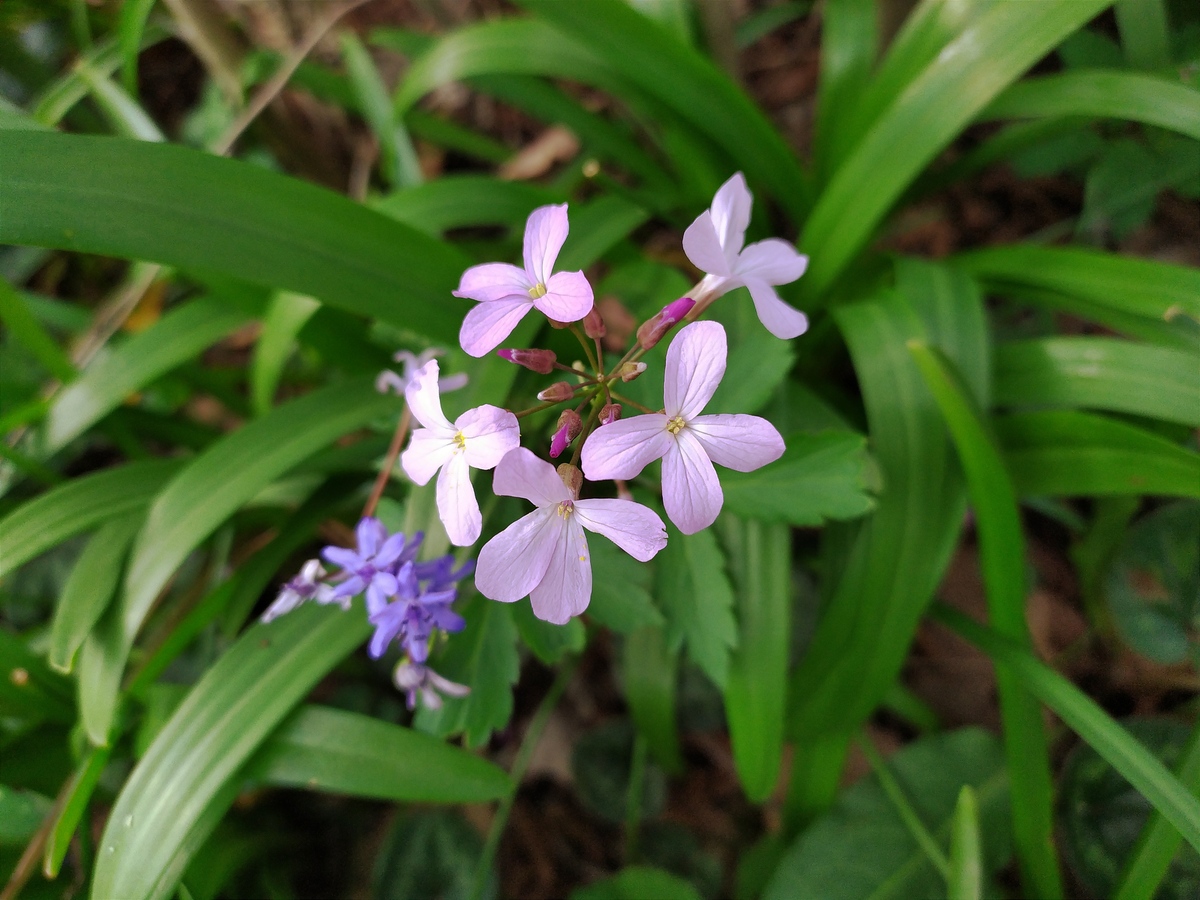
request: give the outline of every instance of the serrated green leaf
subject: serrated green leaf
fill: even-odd
[[[873,508],[874,502],[869,490],[869,461],[864,437],[851,432],[823,431],[791,434],[785,441],[787,448],[780,460],[749,473],[721,471],[721,483],[725,498],[725,509],[740,516],[773,522],[785,522],[800,526],[816,526],[830,519],[851,519],[865,514]]]
[[[492,763],[424,733],[356,713],[311,705],[300,708],[270,735],[246,768],[246,776],[271,784],[393,801],[437,803],[482,803],[502,797],[512,788],[508,775]]]
[[[737,626],[734,615],[734,594],[725,570],[725,557],[712,532],[708,529],[687,536],[667,523],[668,545],[657,557],[656,595],[666,617],[668,646],[677,647],[684,643],[689,656],[719,688],[725,689],[729,668],[730,651],[737,645]]]
[[[459,610],[467,624],[463,631],[449,637],[445,651],[430,663],[439,673],[450,680],[468,686],[472,691],[466,698],[447,698],[440,710],[420,709],[415,718],[416,727],[441,737],[463,733],[469,746],[477,747],[487,741],[492,732],[507,725],[513,710],[512,687],[519,675],[519,659],[516,646],[517,634],[508,606],[477,594]]]
[[[153,261],[311,295],[334,307],[377,318],[446,343],[455,343],[465,305],[449,296],[469,262],[458,250],[331,192],[251,165],[174,146],[54,133],[0,132],[0,164],[5,172],[1,198],[7,211],[0,224],[0,241]]]
[[[629,556],[606,540],[594,540],[589,543],[592,557],[593,581],[593,595],[586,614],[617,633],[628,634],[640,628],[661,626],[666,622],[650,594],[651,568]]]
[[[579,618],[570,619],[565,625],[556,625],[537,618],[533,613],[531,605],[519,603],[511,607],[513,620],[524,644],[545,664],[553,665],[561,661],[565,656],[581,652],[586,644],[586,632]]]

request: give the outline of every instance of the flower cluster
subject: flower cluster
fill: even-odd
[[[714,523],[724,502],[716,466],[746,472],[776,461],[785,450],[781,435],[767,420],[753,415],[703,413],[726,373],[727,338],[719,322],[697,320],[719,296],[746,286],[762,323],[774,336],[790,340],[807,330],[806,315],[783,302],[774,288],[800,278],[808,262],[791,244],[775,238],[744,245],[753,201],[740,172],[720,187],[711,206],[683,234],[685,255],[705,274],[687,295],[669,304],[637,328],[635,342],[619,360],[606,360],[600,341],[607,333],[585,273],[554,271],[569,230],[567,204],[536,208],[526,223],[522,267],[498,261],[470,267],[453,295],[476,302],[463,319],[459,340],[466,353],[477,358],[497,349],[534,308],[578,338],[591,371],[581,362],[565,366],[550,349],[500,348],[498,356],[542,375],[561,372],[558,380],[538,393],[540,405],[516,412],[485,404],[466,411],[451,422],[443,411],[440,394],[464,383],[462,374],[443,379],[434,352],[396,354],[404,373],[381,373],[378,388],[403,394],[416,427],[399,463],[411,481],[424,486],[435,476],[438,514],[452,544],[468,547],[481,537],[484,522],[471,480],[471,469],[494,470],[492,493],[527,500],[536,508],[493,536],[479,551],[475,585],[489,599],[512,603],[528,596],[536,616],[560,625],[587,609],[593,580],[587,531],[603,536],[640,561],[648,561],[667,545],[666,525],[654,510],[633,500],[626,481],[641,477],[650,465],[661,459],[661,496],[667,517],[685,534],[696,533]],[[452,609],[458,582],[472,571],[471,563],[453,571],[451,557],[417,561],[422,536],[391,535],[369,515],[358,524],[356,549],[326,547],[322,557],[342,570],[326,582],[320,563],[312,560],[282,591],[263,619],[270,619],[307,600],[348,604],[350,597],[365,593],[368,616],[375,629],[368,651],[377,659],[396,640],[407,655],[394,674],[410,705],[440,706],[442,695],[461,697],[467,689],[444,679],[426,666],[434,634],[461,630],[465,621]],[[663,407],[652,410],[620,394],[621,387],[647,370],[645,355],[678,328],[666,350]],[[571,461],[556,467],[521,445],[521,417],[564,404],[550,438],[547,455],[556,459],[571,449]],[[585,496],[585,478],[591,482],[615,481],[615,497]],[[397,431],[396,450],[410,416],[405,415]],[[370,512],[384,484],[380,481],[364,516]],[[396,457],[390,455],[381,477],[387,477]]]
[[[453,570],[453,557],[448,555],[428,561],[415,561],[424,536],[419,533],[409,539],[403,533],[389,534],[381,522],[371,517],[363,517],[357,525],[355,550],[330,545],[322,550],[324,559],[342,569],[326,582],[324,570],[316,559],[308,561],[297,578],[286,584],[262,618],[266,623],[309,599],[322,603],[337,602],[349,610],[351,597],[365,593],[368,620],[376,628],[368,646],[371,657],[380,659],[394,640],[399,642],[408,658],[395,670],[394,681],[407,695],[410,709],[419,693],[427,706],[439,706],[437,690],[452,696],[463,696],[468,689],[442,678],[426,666],[431,641],[437,631],[458,632],[466,625],[463,619],[450,608],[457,596],[457,583],[473,572],[473,562]]]

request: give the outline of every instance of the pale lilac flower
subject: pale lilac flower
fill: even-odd
[[[786,448],[777,430],[765,419],[750,415],[699,415],[718,387],[726,369],[727,345],[724,328],[717,322],[705,321],[690,324],[680,331],[667,350],[664,392],[664,412],[619,420],[594,430],[582,448],[582,467],[589,480],[634,478],[647,464],[662,457],[662,496],[668,517],[686,534],[696,533],[714,522],[723,504],[723,495],[713,463],[739,471],[751,471],[778,459]]]
[[[416,484],[424,485],[438,472],[437,503],[440,517],[452,544],[465,547],[478,539],[482,528],[482,517],[469,475],[469,468],[492,469],[507,452],[519,444],[519,427],[516,417],[509,411],[490,405],[485,405],[466,411],[452,425],[443,413],[438,390],[438,363],[430,360],[422,369],[415,373],[406,390],[406,398],[412,414],[423,427],[414,430],[408,447],[401,456],[402,468]]]
[[[406,661],[399,663],[394,672],[393,680],[397,688],[406,693],[406,702],[409,709],[414,709],[419,695],[424,707],[433,710],[439,709],[442,704],[442,694],[455,698],[466,697],[470,692],[470,687],[450,681],[423,664]]]
[[[390,535],[379,520],[365,516],[356,527],[357,549],[353,550],[334,546],[325,547],[322,552],[324,559],[343,568],[346,579],[332,590],[332,598],[349,598],[365,592],[368,614],[373,614],[385,606],[389,598],[397,593],[399,585],[393,570],[415,556],[419,541],[408,542],[402,533]]]
[[[711,208],[700,215],[687,229],[683,238],[684,250],[690,261],[706,273],[697,293],[711,300],[738,287],[747,286],[762,324],[776,337],[790,340],[807,330],[807,317],[784,302],[772,286],[791,283],[801,277],[807,266],[807,257],[798,253],[794,246],[782,239],[772,238],[743,247],[746,229],[750,220],[752,196],[740,171],[722,185],[715,196]]]
[[[297,607],[307,600],[314,600],[321,604],[336,602],[345,609],[349,608],[350,602],[348,597],[335,596],[333,586],[321,581],[326,574],[318,559],[313,559],[306,562],[298,575],[284,585],[275,600],[262,615],[261,621],[267,623]]]
[[[463,275],[454,295],[478,301],[478,305],[467,313],[460,331],[460,343],[468,354],[478,358],[496,348],[512,331],[530,309],[536,308],[550,318],[562,322],[574,322],[584,317],[593,307],[593,291],[582,271],[552,273],[554,264],[568,233],[567,204],[540,207],[533,211],[527,221],[524,239],[524,268],[504,263],[489,263],[470,267]]]
[[[627,500],[607,499],[578,500],[551,464],[539,459],[529,449],[519,448],[507,454],[494,471],[493,490],[496,495],[522,497],[539,507],[488,541],[479,554],[475,585],[484,596],[503,602],[514,602],[529,595],[535,616],[555,624],[563,624],[584,611],[590,601],[592,582],[590,555],[584,529],[601,534],[639,561],[647,561],[666,545],[665,528],[660,518],[649,508]]]
[[[392,360],[402,364],[401,374],[388,370],[381,371],[376,379],[375,386],[377,391],[381,393],[393,392],[402,395],[414,374],[432,359],[444,355],[444,351],[438,348],[430,348],[417,355],[405,350],[396,351]],[[469,376],[465,373],[457,373],[440,379],[439,388],[441,393],[453,392],[467,385]]]

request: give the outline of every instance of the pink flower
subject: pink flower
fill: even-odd
[[[767,420],[751,415],[699,415],[722,379],[726,367],[727,345],[724,327],[713,321],[694,322],[681,330],[668,348],[665,373],[664,412],[618,420],[593,431],[582,448],[582,467],[589,480],[634,478],[647,464],[662,457],[662,495],[668,517],[686,534],[696,533],[714,522],[724,501],[713,463],[745,473],[777,460],[786,448],[777,430]]]
[[[496,348],[511,332],[531,308],[536,308],[552,319],[563,322],[573,322],[582,318],[593,308],[593,291],[582,271],[552,273],[554,264],[568,233],[567,204],[541,207],[533,211],[527,221],[524,240],[524,269],[505,263],[489,263],[471,267],[465,272],[454,295],[478,301],[478,305],[467,313],[460,331],[460,343],[468,354],[478,358]]]
[[[465,547],[477,540],[482,530],[482,516],[470,481],[469,468],[491,469],[511,450],[519,445],[518,419],[510,412],[488,404],[466,411],[452,424],[446,419],[441,406],[438,385],[438,362],[431,360],[413,374],[405,390],[409,409],[423,428],[415,429],[408,447],[401,456],[401,466],[415,483],[425,485],[438,470],[437,503],[440,517],[453,544]]]
[[[529,594],[535,616],[555,624],[562,624],[585,610],[590,600],[592,581],[589,551],[584,529],[599,533],[638,560],[646,562],[667,544],[663,521],[649,508],[628,500],[606,499],[578,500],[551,464],[539,459],[528,449],[520,448],[507,454],[496,468],[492,488],[497,495],[522,497],[539,507],[490,540],[480,551],[474,584],[485,597],[504,602],[514,602]]]
[[[687,229],[683,238],[684,250],[690,261],[706,273],[697,293],[711,300],[743,285],[748,288],[761,322],[774,336],[790,340],[808,329],[807,317],[784,302],[772,287],[798,280],[806,269],[808,260],[789,243],[779,238],[770,238],[743,248],[745,231],[749,223],[753,198],[740,171],[722,185],[715,196],[711,208],[700,215]]]

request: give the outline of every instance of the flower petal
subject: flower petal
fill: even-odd
[[[399,558],[405,547],[406,539],[404,533],[398,532],[388,537],[374,555],[373,564],[379,569],[390,565]]]
[[[503,298],[495,301],[478,304],[467,312],[460,330],[460,344],[470,356],[480,357],[490,352],[504,341],[533,305],[527,294],[522,297]]]
[[[485,597],[504,602],[514,602],[529,594],[543,578],[550,563],[550,557],[556,546],[563,521],[554,507],[538,509],[519,519],[484,545],[479,554],[475,578],[475,586]]]
[[[356,552],[346,548],[331,546],[327,546],[322,551],[321,555],[328,561],[347,571],[354,571],[363,565],[362,559]]]
[[[363,517],[356,526],[356,537],[358,554],[364,559],[374,556],[380,544],[386,535],[386,530],[380,521],[371,517]]]
[[[780,298],[774,288],[767,283],[758,279],[746,279],[746,285],[751,295],[757,313],[760,320],[770,333],[779,338],[787,340],[797,337],[808,329],[808,321],[806,315],[790,306]]]
[[[401,454],[401,466],[412,481],[420,486],[426,484],[433,476],[454,454],[456,448],[453,439],[453,434],[439,429],[418,429],[413,432],[408,448]]]
[[[714,321],[697,321],[682,328],[672,341],[667,352],[664,390],[665,412],[668,417],[682,415],[685,420],[699,414],[713,395],[725,372],[727,353],[727,341],[724,327]]]
[[[559,272],[550,277],[546,283],[548,293],[533,301],[534,306],[550,318],[563,322],[574,322],[580,320],[590,312],[594,303],[593,289],[581,270],[573,272]]]
[[[753,199],[742,173],[738,171],[726,181],[718,190],[714,198],[711,208],[713,223],[727,259],[732,263],[743,247],[745,231],[749,224]]]
[[[738,256],[734,265],[734,273],[747,281],[752,278],[764,281],[771,285],[781,285],[790,283],[800,278],[807,269],[808,257],[799,253],[791,243],[778,238],[770,238],[753,244],[745,248]]]
[[[741,414],[731,415],[724,414],[697,417],[688,423],[688,430],[697,438],[711,462],[741,472],[749,472],[776,460],[782,455],[785,449],[784,441],[776,428],[767,420],[757,416]]]
[[[665,509],[670,520],[685,534],[693,534],[711,525],[719,513],[723,503],[723,494],[714,468],[698,439],[685,429],[678,434],[674,445],[664,458],[663,465],[662,493]]]
[[[673,442],[672,435],[667,430],[668,418],[661,414],[645,414],[626,419],[622,419],[595,429],[588,437],[582,449],[581,460],[585,476],[592,481],[608,479],[629,479],[634,477],[650,463],[662,457]]]
[[[412,374],[405,389],[405,398],[411,413],[421,425],[427,428],[451,429],[451,425],[444,413],[440,402],[439,379],[439,367],[436,360],[430,360]]]
[[[711,212],[706,210],[687,228],[683,237],[683,246],[686,256],[696,267],[705,272],[720,276],[725,276],[731,273],[730,263],[726,256],[712,218]]]
[[[479,302],[493,302],[516,295],[528,296],[528,291],[532,284],[524,271],[519,267],[505,263],[487,263],[468,268],[462,275],[458,289],[453,292],[454,296],[475,300]]]
[[[559,205],[550,205],[537,208],[530,215],[526,224],[523,249],[525,272],[534,284],[547,284],[555,262],[569,231],[566,203]]]
[[[496,467],[493,482],[493,493],[499,496],[519,497],[530,501],[539,507],[552,507],[560,502],[572,499],[571,495],[552,464],[540,459],[527,448],[519,447],[505,455]]]
[[[639,561],[646,562],[667,545],[667,538],[664,525],[659,516],[646,506],[629,500],[613,499],[590,499],[574,502],[574,515],[585,529],[602,535]]]
[[[468,546],[478,539],[482,529],[482,517],[469,475],[470,470],[465,453],[455,453],[442,468],[438,478],[436,495],[439,516],[452,543],[457,546]]]
[[[557,530],[558,534],[544,577],[529,593],[534,615],[553,624],[566,624],[570,618],[583,612],[590,601],[592,585],[590,554],[585,534],[575,515],[570,515]]]
[[[520,434],[518,421],[512,412],[492,405],[483,405],[466,412],[455,421],[454,426],[466,438],[465,455],[468,463],[472,468],[493,469],[505,455],[519,445]]]

